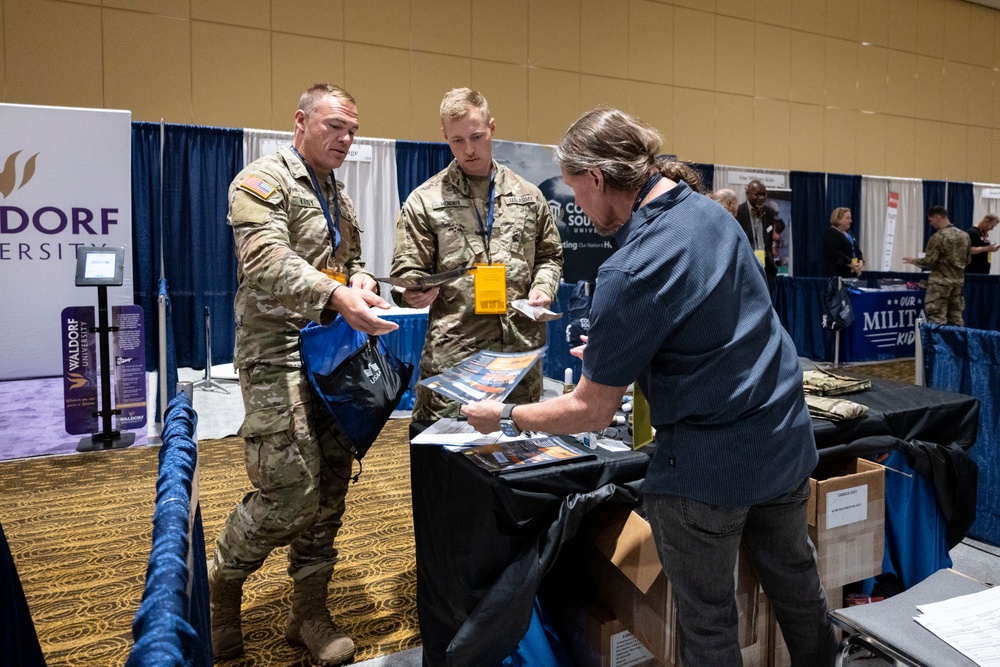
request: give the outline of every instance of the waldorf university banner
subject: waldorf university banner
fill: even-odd
[[[109,306],[133,303],[130,167],[131,112],[0,104],[0,247],[0,380],[62,375],[61,313],[66,306],[97,306],[97,288],[74,286],[77,246],[121,246],[125,248],[124,286],[109,288]]]

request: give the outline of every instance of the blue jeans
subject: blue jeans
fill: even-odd
[[[749,508],[716,506],[673,495],[646,494],[644,502],[663,568],[675,591],[680,631],[680,647],[683,664],[689,667],[724,667],[742,665],[737,629],[734,574],[741,540],[745,543],[762,588],[772,605],[790,654],[793,667],[823,667],[833,664],[837,644],[827,614],[825,595],[818,576],[813,546],[808,538],[806,511],[810,491],[808,478],[790,492]]]

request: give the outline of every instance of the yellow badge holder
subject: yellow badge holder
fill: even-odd
[[[762,266],[766,266],[765,255],[765,250],[754,250],[754,253],[757,258]]]
[[[476,264],[474,270],[474,286],[475,314],[505,314],[507,310],[506,279],[506,266],[502,264]]]

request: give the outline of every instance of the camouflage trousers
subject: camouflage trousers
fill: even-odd
[[[924,309],[928,321],[937,324],[947,324],[960,327],[964,326],[963,313],[965,305],[963,293],[963,285],[947,285],[930,282],[927,286]]]
[[[434,421],[447,417],[459,417],[461,405],[438,393],[418,384],[416,388],[415,398],[412,416],[412,421]],[[505,402],[519,404],[538,402],[541,398],[543,381],[540,360],[528,372],[522,380],[514,389]]]
[[[280,546],[289,545],[288,572],[296,581],[316,573],[332,571],[337,557],[334,541],[342,522],[353,457],[341,443],[338,427],[321,404],[313,399],[307,379],[301,369],[263,365],[240,370],[240,384],[247,414],[238,434],[244,439],[244,458],[249,479],[256,490],[247,494],[229,517],[217,541],[215,562],[221,576],[227,579],[241,579],[260,568],[271,551]]]

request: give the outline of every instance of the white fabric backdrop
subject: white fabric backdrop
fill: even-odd
[[[874,271],[881,270],[888,192],[897,192],[899,196],[893,251],[889,271],[918,272],[917,268],[902,262],[904,256],[914,257],[923,251],[923,202],[922,181],[918,179],[894,179],[870,176],[862,176],[862,218],[865,222],[861,230],[861,248],[866,260],[866,269]]]
[[[363,138],[356,138],[354,147],[371,146],[371,162],[347,160],[336,173],[337,179],[344,182],[345,188],[355,205],[362,231],[362,256],[366,263],[366,269],[377,276],[387,276],[391,265],[396,221],[400,208],[397,186],[397,177],[394,140]],[[276,151],[280,146],[290,144],[294,133],[249,129],[244,129],[244,163],[248,164],[262,156]],[[383,285],[383,294],[387,294],[387,285]]]
[[[991,213],[996,215],[1000,215],[1000,199],[988,198],[983,198],[983,192],[988,188],[996,191],[998,186],[994,184],[973,183],[974,200],[973,223],[980,221],[986,214]],[[997,254],[994,254],[990,263],[990,274],[995,275],[1000,275],[1000,259]],[[996,243],[996,233],[990,236],[990,243]]]

